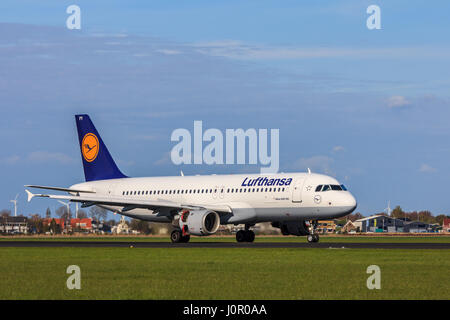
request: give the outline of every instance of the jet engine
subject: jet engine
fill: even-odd
[[[213,234],[218,230],[220,223],[220,218],[217,212],[207,210],[192,210],[188,211],[183,211],[179,220],[179,225],[184,234],[190,234],[200,236],[205,236]]]
[[[310,234],[309,229],[309,225],[306,221],[302,220],[303,221],[296,221],[278,222],[274,222],[273,221],[272,226],[280,229],[283,235],[288,235],[305,236]]]

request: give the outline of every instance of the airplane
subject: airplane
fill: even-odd
[[[246,226],[235,234],[237,242],[254,242],[255,234],[252,228],[258,223],[269,222],[284,235],[307,236],[307,241],[311,243],[320,241],[317,231],[318,221],[342,217],[354,211],[357,205],[355,198],[347,189],[334,178],[326,175],[309,172],[293,173],[210,175],[147,177],[127,177],[120,171],[87,113],[75,116],[85,177],[85,182],[75,184],[67,188],[36,185],[25,185],[26,188],[37,188],[64,192],[68,194],[34,194],[26,189],[29,202],[35,197],[40,197],[80,203],[83,208],[97,206],[128,217],[153,222],[163,222],[172,224],[173,228],[170,238],[173,243],[187,243],[191,235],[200,236],[207,236],[215,234],[221,225],[232,224]]]

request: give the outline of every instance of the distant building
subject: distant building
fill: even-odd
[[[443,224],[442,228],[443,232],[450,233],[450,218],[444,218],[443,223]]]
[[[356,226],[357,232],[404,232],[404,229],[403,229],[405,221],[398,219],[382,215],[375,215],[357,220],[353,223]]]
[[[75,219],[71,219],[70,223],[72,228],[72,230],[80,229],[89,231],[92,230],[92,220],[91,218],[87,218],[79,219],[81,218],[77,218]]]
[[[428,224],[420,221],[409,221],[411,222],[406,222],[404,226],[404,232],[417,233],[433,232],[437,229],[435,225]]]
[[[336,228],[336,224],[335,223],[333,220],[325,220],[323,221],[318,221],[317,232],[320,233],[334,233]]]
[[[28,219],[25,217],[17,217],[8,216],[4,217],[0,217],[0,233],[16,234],[19,233],[26,234],[28,231]]]
[[[406,221],[402,219],[398,219],[382,215],[374,215],[369,217],[368,217],[357,220],[354,223],[357,229],[357,232],[391,232],[389,233],[398,232],[422,233],[425,232],[436,232],[436,226],[424,222],[418,221]]]
[[[65,220],[61,218],[44,218],[43,220],[43,224],[50,227],[52,220],[55,220],[55,223],[60,226],[61,231],[64,230],[65,226]]]
[[[112,227],[111,232],[114,234],[130,234],[131,232],[131,231],[126,221],[125,220],[125,216],[122,216],[121,220],[120,221],[117,225]]]
[[[341,232],[346,233],[352,232],[355,231],[356,233],[357,229],[357,228],[354,223],[350,220],[342,227]]]

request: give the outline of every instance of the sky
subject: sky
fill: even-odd
[[[0,151],[0,209],[14,209],[9,201],[19,194],[18,212],[27,215],[33,213],[43,214],[48,206],[53,212],[61,205],[50,200],[37,199],[27,204],[23,185],[36,184],[67,187],[84,179],[74,119],[75,114],[88,113],[122,171],[129,176],[148,176],[201,174],[254,173],[260,171],[260,165],[173,165],[169,155],[175,143],[170,141],[171,133],[178,128],[193,130],[194,120],[202,120],[204,129],[271,128],[280,129],[280,172],[307,171],[332,175],[347,186],[357,199],[359,212],[366,215],[384,211],[389,200],[392,208],[398,204],[405,210],[430,210],[435,214],[450,214],[450,204],[447,187],[450,176],[450,96],[450,40],[448,36],[450,3],[446,1],[413,1],[182,1],[40,1],[2,0],[0,6],[0,140],[4,146]],[[81,10],[81,30],[68,30],[66,7],[77,4]],[[369,30],[366,25],[368,5],[377,4],[381,10],[381,29]]]

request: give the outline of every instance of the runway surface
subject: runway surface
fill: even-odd
[[[0,247],[90,247],[105,248],[109,247],[126,248],[193,248],[282,248],[318,248],[341,249],[450,249],[450,243],[343,243],[319,243],[306,243],[267,242],[247,243],[219,242],[196,242],[175,244],[168,242],[133,242],[111,241],[0,241]]]

